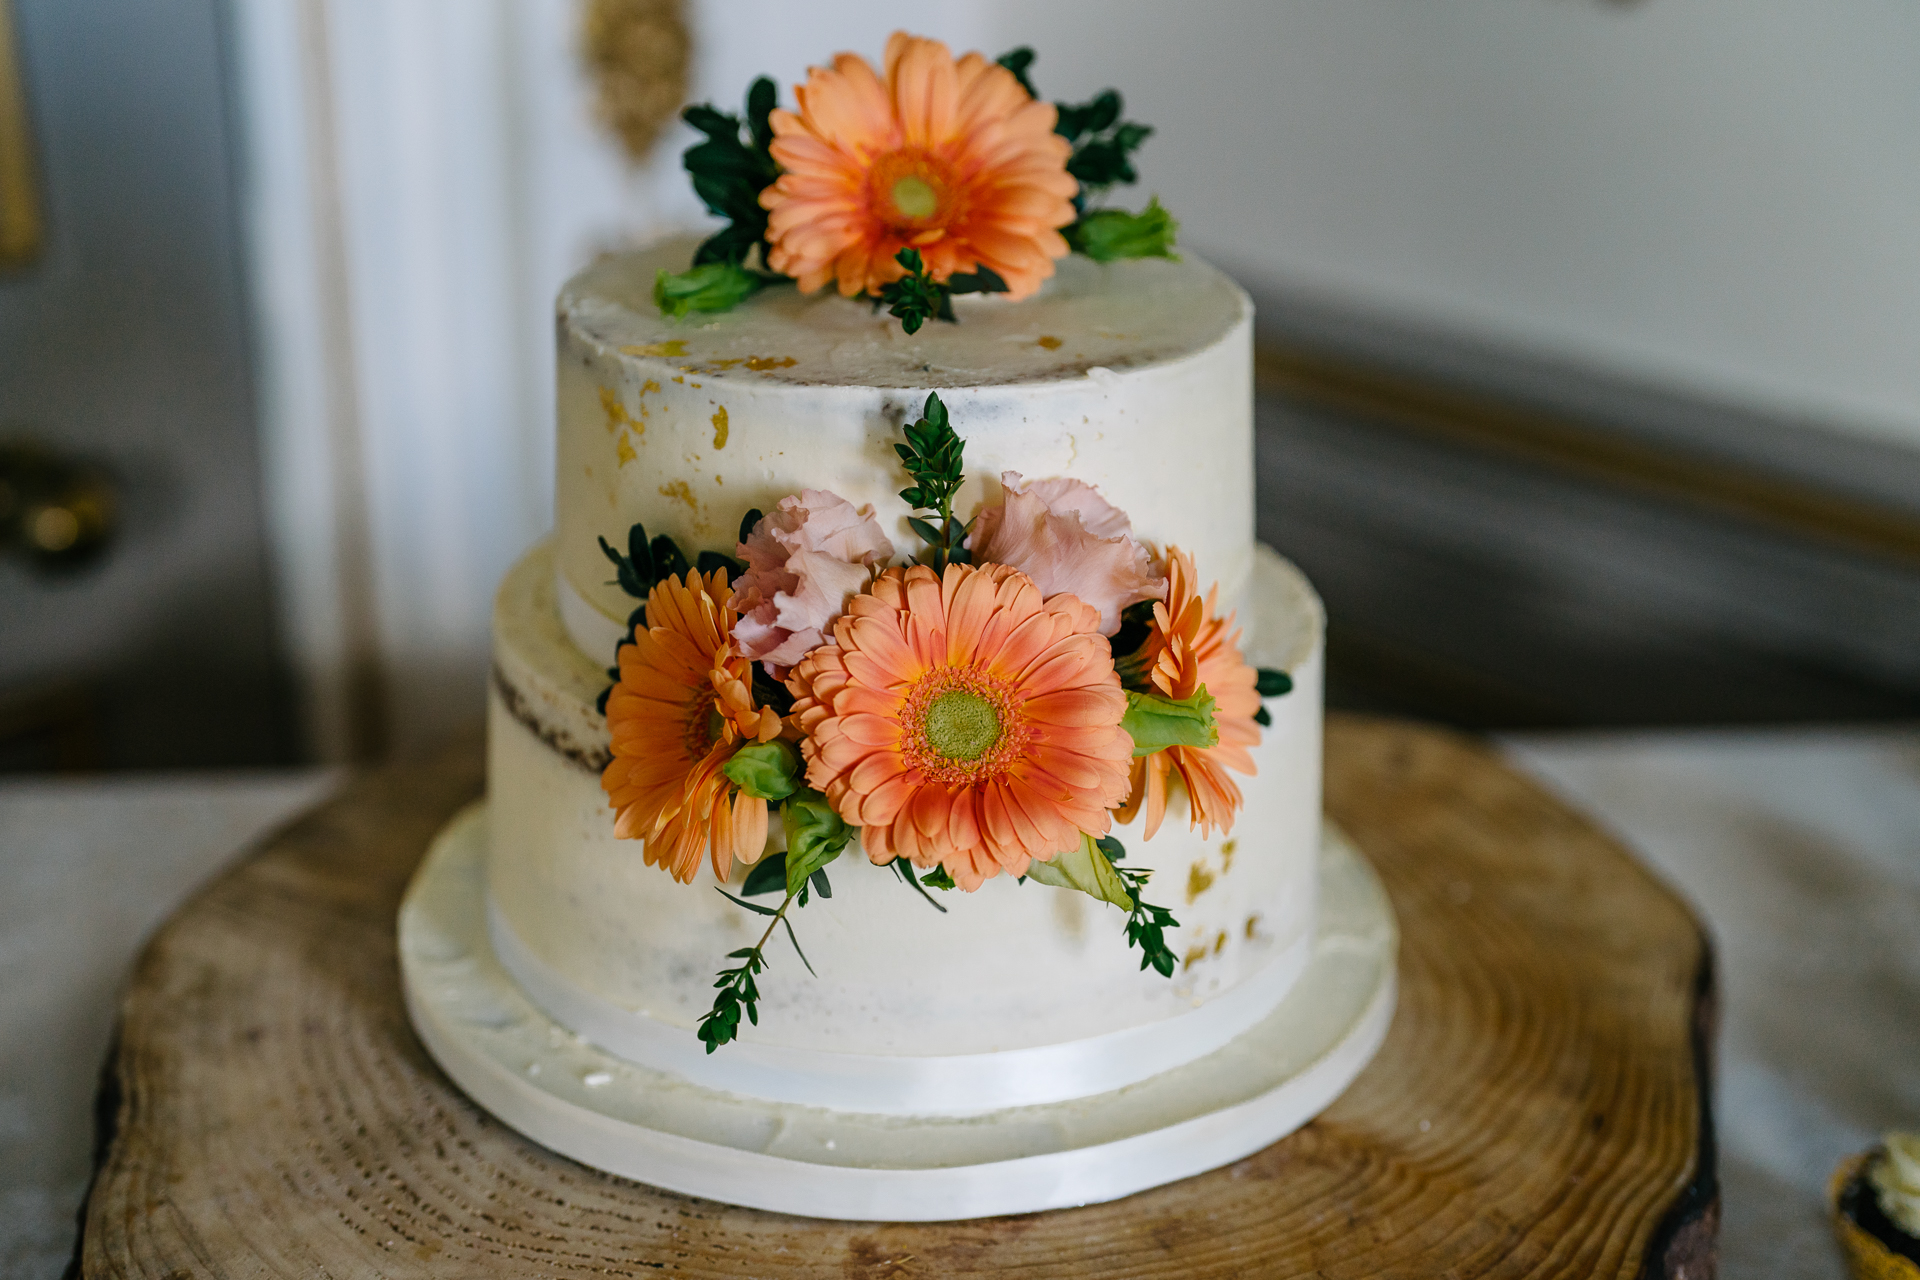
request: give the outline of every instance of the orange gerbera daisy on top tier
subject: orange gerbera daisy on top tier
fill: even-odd
[[[616,812],[615,835],[643,840],[645,863],[665,867],[681,882],[693,880],[704,848],[710,850],[714,874],[724,883],[734,862],[755,863],[765,848],[768,826],[767,802],[739,791],[721,769],[746,742],[769,741],[781,731],[781,719],[772,710],[755,706],[751,691],[751,661],[737,651],[731,633],[737,614],[726,605],[731,593],[724,568],[705,576],[691,569],[683,580],[667,577],[652,587],[647,599],[646,626],[636,626],[633,641],[618,650],[619,678],[605,706],[614,755],[601,780]]]
[[[1029,96],[1012,73],[972,52],[956,61],[943,43],[896,33],[887,42],[884,79],[858,54],[840,53],[831,69],[811,68],[807,84],[795,88],[799,111],[773,110],[771,154],[784,172],[759,198],[768,211],[769,266],[810,292],[835,279],[843,296],[877,292],[906,273],[894,258],[903,247],[917,248],[935,282],[985,266],[1002,276],[1015,300],[1032,294],[1070,248],[1057,229],[1072,223],[1078,182],[1065,171],[1071,145],[1055,133],[1056,109]]]
[[[1119,817],[1128,822],[1144,805],[1146,838],[1154,836],[1164,817],[1169,779],[1178,774],[1188,797],[1191,823],[1209,836],[1214,828],[1228,832],[1244,797],[1226,769],[1250,775],[1257,771],[1248,749],[1259,742],[1257,674],[1242,658],[1233,614],[1222,620],[1215,612],[1219,584],[1215,583],[1201,599],[1191,555],[1169,548],[1167,599],[1154,605],[1154,622],[1140,656],[1150,682],[1164,697],[1190,697],[1202,684],[1213,698],[1220,742],[1213,748],[1175,746],[1132,761],[1131,793]]]
[[[1112,807],[1127,795],[1131,740],[1119,726],[1127,705],[1096,610],[1068,594],[1043,601],[1033,581],[1010,567],[949,565],[941,575],[924,566],[889,569],[834,625],[832,638],[805,656],[789,677],[811,785],[823,791],[844,820],[861,826],[863,846],[875,864],[903,856],[922,868],[942,865],[959,886],[970,891],[997,874],[1024,875],[1031,859],[1046,860],[1077,845],[1083,832],[1106,834]]]

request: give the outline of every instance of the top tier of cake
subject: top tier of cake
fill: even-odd
[[[1016,304],[988,295],[956,298],[957,323],[930,322],[915,335],[865,301],[770,287],[729,313],[676,320],[660,314],[651,297],[656,271],[684,269],[694,242],[683,240],[602,260],[572,280],[559,296],[557,558],[561,611],[577,644],[597,658],[609,653],[632,603],[613,583],[598,538],[621,544],[634,521],[688,549],[732,551],[742,514],[807,488],[828,489],[873,510],[901,550],[916,546],[898,490],[907,483],[891,447],[930,391],[939,391],[965,444],[969,481],[954,506],[964,516],[997,492],[1001,471],[1086,480],[1130,517],[1140,539],[1191,551],[1204,578],[1220,581],[1224,609],[1243,604],[1253,569],[1251,374],[1251,305],[1234,283],[1194,257],[1101,264],[1069,256],[1038,296]]]

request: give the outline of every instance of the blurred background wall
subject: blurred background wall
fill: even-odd
[[[915,29],[991,54],[1031,43],[1042,93],[1075,101],[1113,84],[1155,129],[1128,204],[1157,191],[1183,220],[1183,244],[1233,270],[1261,305],[1260,532],[1313,574],[1331,606],[1333,700],[1479,726],[1911,717],[1920,702],[1920,241],[1919,12],[1906,4],[1616,0],[1206,0],[1188,5],[947,0],[914,9]],[[591,255],[701,218],[678,164],[682,125],[636,160],[595,117],[578,0],[210,0],[190,24],[160,0],[115,0],[117,25],[45,0],[13,0],[50,232],[40,261],[0,280],[0,417],[112,464],[129,482],[120,537],[87,572],[58,582],[12,555],[0,572],[5,684],[54,679],[88,643],[92,672],[151,672],[152,636],[177,635],[202,667],[259,675],[256,693],[214,701],[259,708],[263,728],[219,731],[195,759],[344,758],[421,750],[480,713],[490,597],[500,573],[551,520],[551,297]],[[789,85],[836,48],[876,55],[901,13],[876,1],[686,0],[690,97],[730,107],[763,70]],[[205,536],[153,547],[167,518]],[[113,760],[154,763],[130,737]],[[217,712],[184,674],[169,686]]]

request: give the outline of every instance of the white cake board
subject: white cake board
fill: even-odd
[[[1218,1167],[1262,1149],[1312,1119],[1356,1077],[1383,1042],[1394,1009],[1397,932],[1391,908],[1373,869],[1328,823],[1322,841],[1318,915],[1312,958],[1294,989],[1265,1020],[1208,1057],[1108,1094],[969,1117],[878,1116],[777,1103],[711,1090],[625,1061],[579,1039],[531,1004],[499,963],[489,943],[485,905],[485,805],[465,809],[437,837],[408,890],[398,918],[401,968],[409,1015],[427,1049],[457,1085],[500,1120],[556,1152],[614,1174],[709,1199],[803,1216],[876,1221],[940,1221],[1029,1212],[1110,1200]]]

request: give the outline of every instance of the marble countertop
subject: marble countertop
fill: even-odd
[[[1696,906],[1716,938],[1724,1003],[1716,1100],[1723,1186],[1722,1276],[1841,1277],[1844,1272],[1823,1220],[1822,1189],[1834,1163],[1892,1126],[1920,1127],[1920,731],[1864,730],[1531,735],[1503,740],[1511,759],[1613,830]],[[120,989],[144,938],[197,886],[256,840],[339,785],[336,772],[296,772],[89,780],[0,779],[0,1265],[0,1276],[58,1277],[71,1254],[76,1211],[90,1167],[91,1104]]]

